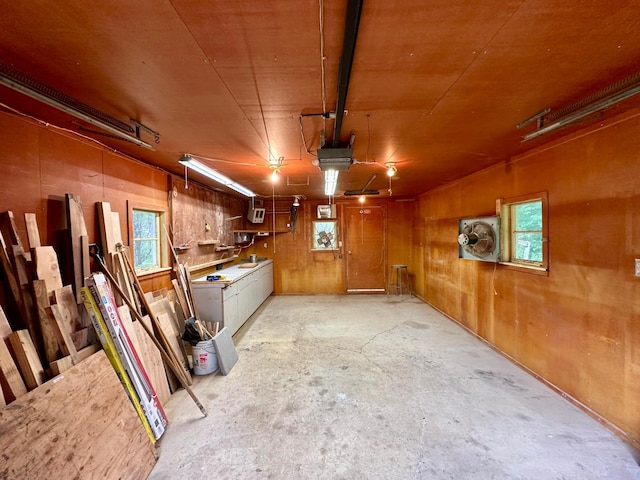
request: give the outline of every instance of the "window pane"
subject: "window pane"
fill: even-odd
[[[542,233],[516,233],[514,236],[514,247],[515,252],[514,259],[536,262],[542,262],[543,258],[542,239]]]
[[[148,268],[158,266],[158,262],[157,241],[153,240],[134,240],[134,250],[135,268]]]
[[[536,201],[536,202],[517,204],[513,205],[514,221],[515,219],[514,231],[542,231],[542,201]]]
[[[138,211],[134,210],[133,215],[133,233],[134,239],[141,238],[157,238],[157,224],[156,220],[157,216],[156,212]]]

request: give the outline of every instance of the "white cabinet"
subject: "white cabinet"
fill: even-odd
[[[269,260],[259,263],[257,267],[246,269],[235,266],[214,273],[226,276],[224,281],[207,281],[205,276],[193,280],[193,290],[194,298],[201,320],[221,323],[220,327],[227,327],[232,336],[258,308],[273,291],[273,260]]]

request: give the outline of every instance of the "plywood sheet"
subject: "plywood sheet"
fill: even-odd
[[[138,320],[131,324],[131,331],[137,338],[138,345],[137,350],[142,363],[156,392],[158,399],[163,406],[169,401],[171,394],[161,354]]]
[[[104,353],[100,351],[57,377],[0,410],[0,449],[3,453],[2,468],[8,478],[72,478],[78,480],[99,478],[104,480],[127,479],[146,479],[156,462],[154,449],[124,390]]]

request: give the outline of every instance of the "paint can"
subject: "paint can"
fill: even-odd
[[[249,259],[250,257],[250,262],[252,263],[256,263],[257,261],[257,254],[250,254]]]
[[[216,351],[212,339],[199,342],[196,345],[192,346],[192,356],[194,375],[206,375],[215,372],[218,368],[218,363],[216,355]]]

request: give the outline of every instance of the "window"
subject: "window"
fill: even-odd
[[[313,221],[312,243],[311,250],[334,250],[338,249],[337,242],[337,222],[333,221]]]
[[[506,264],[546,271],[548,264],[546,213],[547,211],[547,196],[545,192],[515,198],[503,200],[501,209],[502,225],[502,262]]]
[[[133,225],[133,247],[134,266],[136,270],[141,272],[156,270],[166,266],[166,255],[164,245],[164,238],[161,232],[162,226],[164,219],[164,212],[151,210],[139,209],[134,208],[132,211]]]

